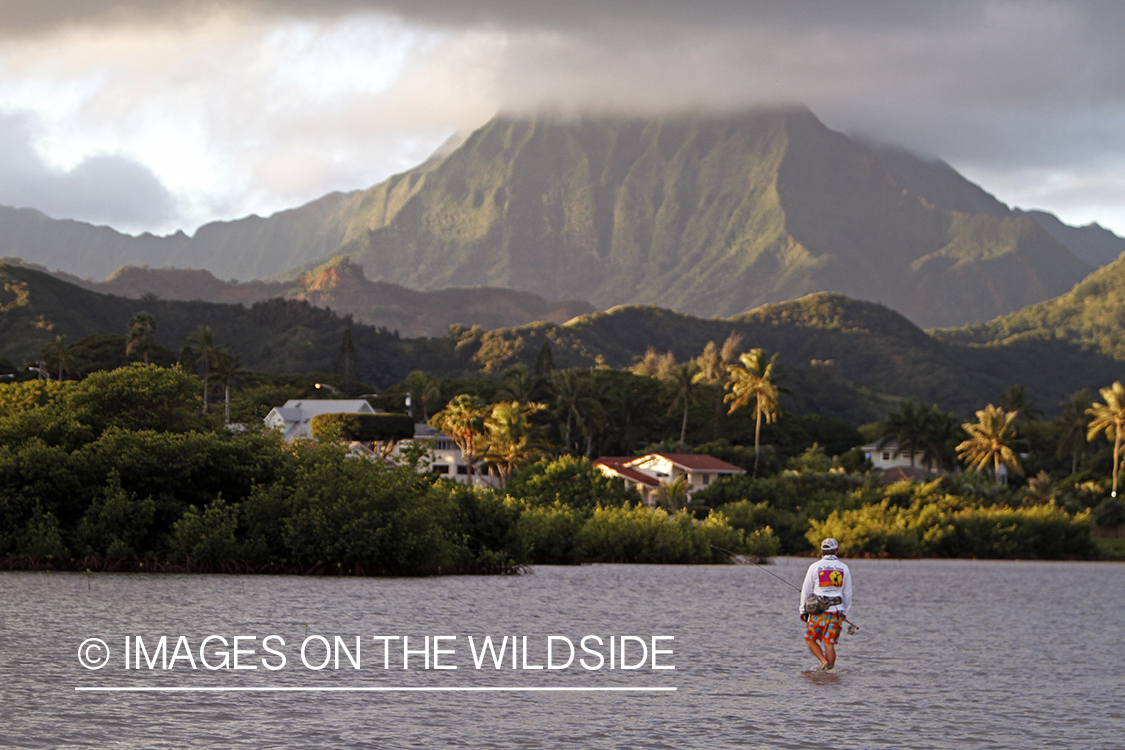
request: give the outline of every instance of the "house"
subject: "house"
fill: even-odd
[[[593,463],[605,475],[623,478],[627,486],[636,488],[647,505],[652,506],[656,504],[655,491],[663,484],[671,483],[682,477],[686,480],[689,494],[706,487],[721,477],[746,473],[743,469],[708,455],[659,453],[654,453],[636,458],[603,457]]]
[[[267,427],[281,430],[286,441],[302,437],[311,438],[310,424],[313,417],[322,414],[348,413],[355,414],[376,414],[376,410],[366,400],[360,399],[290,399],[283,406],[272,408],[264,420]]]
[[[427,469],[440,475],[465,483],[469,482],[468,466],[464,460],[461,450],[451,438],[430,425],[416,422],[413,439],[400,441],[391,452],[391,458],[400,462],[400,455],[411,442],[423,440],[430,441],[430,452],[431,462]],[[481,474],[478,466],[474,474],[475,484],[492,486],[486,474]],[[424,471],[427,467],[419,467]]]
[[[643,502],[650,507],[655,505],[654,491],[660,486],[660,481],[654,477],[625,465],[635,459],[632,457],[613,457],[607,456],[596,459],[592,465],[607,476],[623,479],[627,488],[636,490],[640,495]]]
[[[912,465],[917,468],[922,466],[920,453],[916,454],[912,462],[910,451],[900,451],[896,443],[890,442],[881,447],[876,443],[868,444],[860,447],[866,458],[871,461],[874,469],[886,471],[898,467],[910,468]]]

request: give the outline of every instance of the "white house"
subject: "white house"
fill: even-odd
[[[743,469],[708,455],[686,454],[653,453],[638,458],[604,457],[593,462],[605,475],[623,478],[627,487],[633,487],[637,489],[645,503],[651,506],[655,505],[655,490],[662,484],[671,483],[684,476],[690,494],[706,487],[721,477],[746,473]]]
[[[881,448],[876,442],[859,447],[867,459],[871,461],[873,468],[884,471],[899,467],[909,468],[912,464],[910,451],[900,451],[897,443],[888,443]],[[914,467],[921,467],[921,454],[916,454],[913,463]]]
[[[264,420],[267,427],[281,430],[285,439],[290,440],[302,437],[311,437],[310,424],[313,417],[322,414],[347,413],[360,414],[376,414],[376,410],[364,399],[343,399],[339,400],[325,399],[290,399],[283,406],[272,408]]]
[[[633,457],[612,457],[608,456],[596,459],[592,465],[607,476],[623,479],[627,489],[635,489],[640,495],[643,502],[650,507],[655,505],[655,499],[653,494],[660,485],[660,481],[654,477],[627,466],[633,459]]]
[[[467,484],[469,480],[468,467],[459,448],[451,438],[426,423],[416,423],[413,439],[400,441],[391,452],[392,459],[398,461],[402,451],[413,441],[430,440],[430,453],[432,461],[428,468],[438,474]],[[477,485],[492,486],[486,474],[480,474],[479,466],[474,474]],[[424,471],[427,467],[421,467]]]

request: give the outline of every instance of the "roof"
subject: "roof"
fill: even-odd
[[[743,469],[714,457],[706,454],[687,454],[654,453],[629,460],[627,466],[636,466],[650,460],[654,457],[660,457],[688,471],[709,471],[721,473],[745,473]]]
[[[426,423],[415,423],[414,432],[414,439],[449,439],[448,436],[437,429]]]
[[[363,399],[289,399],[278,411],[293,409],[298,411],[302,418],[324,414],[347,413],[375,413],[369,402]]]
[[[625,465],[629,461],[633,460],[632,457],[601,457],[593,462],[593,466],[603,466],[611,470],[622,477],[630,481],[650,487],[656,487],[661,484],[657,479]]]

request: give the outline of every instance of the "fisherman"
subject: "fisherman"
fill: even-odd
[[[834,668],[836,661],[835,645],[840,635],[842,624],[852,606],[852,580],[849,567],[837,558],[839,544],[835,538],[826,538],[821,543],[822,558],[809,566],[803,584],[799,609],[800,619],[807,624],[805,640],[810,651],[820,662],[819,670],[826,671]]]

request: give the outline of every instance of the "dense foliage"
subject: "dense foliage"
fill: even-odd
[[[379,441],[398,441],[413,437],[415,424],[410,415],[398,414],[369,414],[332,413],[315,415],[310,422],[310,432],[315,438],[328,439],[342,438],[351,441],[359,441],[367,443]]]
[[[491,387],[491,412],[481,397],[464,395],[452,403],[480,406],[485,463],[500,439],[492,431],[515,423],[497,419],[495,410],[528,411],[525,436],[538,431],[572,450],[520,464],[501,489],[471,488],[416,468],[349,456],[339,437],[392,440],[413,431],[413,420],[404,415],[322,420],[322,439],[285,443],[278,434],[253,426],[229,430],[218,416],[202,414],[200,379],[180,367],[137,364],[71,381],[30,381],[0,385],[0,555],[10,564],[76,567],[160,565],[189,569],[407,574],[461,571],[507,571],[528,563],[717,561],[730,554],[808,553],[820,536],[836,536],[848,554],[1014,557],[1092,557],[1091,529],[1125,522],[1125,505],[1106,493],[1109,471],[1054,480],[1040,465],[1071,464],[1070,450],[1055,456],[1049,425],[1019,428],[1027,437],[1028,485],[1008,487],[968,476],[886,485],[850,452],[827,454],[814,435],[847,447],[858,439],[853,427],[814,417],[780,419],[775,444],[757,451],[745,445],[755,425],[747,419],[741,445],[722,438],[694,449],[746,466],[759,460],[764,477],[732,476],[694,493],[685,510],[652,510],[638,504],[636,493],[602,473],[582,453],[599,444],[620,449],[648,435],[677,435],[680,419],[663,408],[669,396],[648,376],[609,370],[511,372]],[[714,393],[701,384],[703,398],[688,410],[698,435],[712,431]],[[1096,469],[1109,448],[1083,445],[1083,464]],[[656,418],[634,421],[644,411]]]

